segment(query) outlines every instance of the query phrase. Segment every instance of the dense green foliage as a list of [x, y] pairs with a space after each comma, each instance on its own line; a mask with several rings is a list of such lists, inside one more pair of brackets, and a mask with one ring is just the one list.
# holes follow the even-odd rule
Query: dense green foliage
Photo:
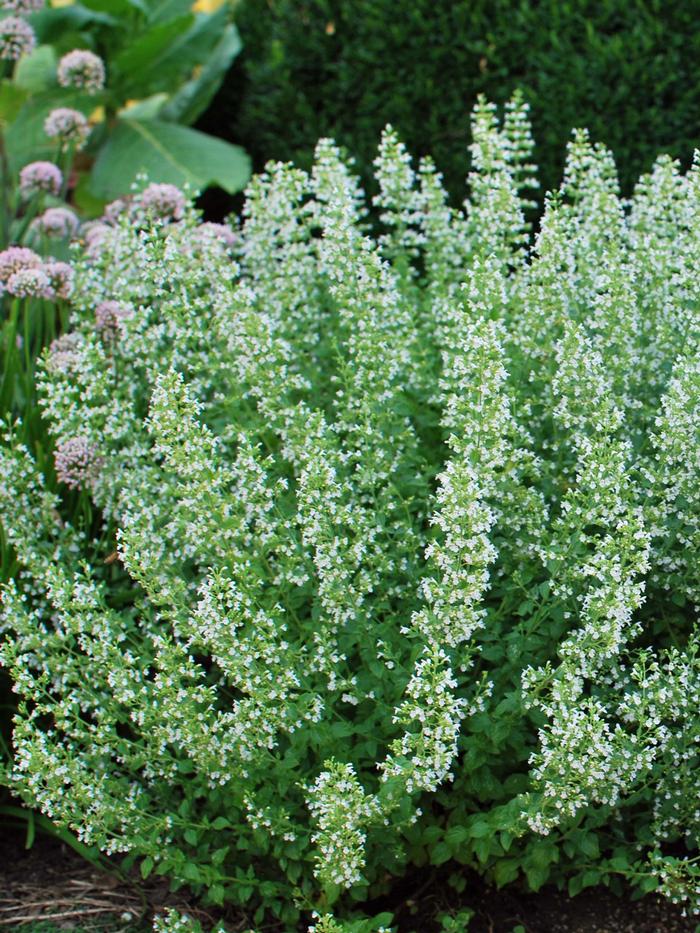
[[385, 123], [392, 123], [415, 155], [432, 154], [453, 197], [464, 198], [465, 156], [469, 139], [469, 114], [479, 92], [501, 104], [519, 87], [530, 102], [543, 192], [559, 185], [570, 128], [583, 125], [615, 151], [624, 192], [629, 192], [640, 173], [648, 171], [659, 150], [687, 160], [698, 140], [700, 107], [700, 22], [696, 3], [664, 3], [659, 0], [419, 0], [398, 6], [394, 0], [242, 0], [236, 14], [246, 49], [223, 86], [212, 111], [211, 126], [227, 125], [230, 138], [243, 141], [260, 167], [267, 158], [289, 159], [308, 169], [317, 137], [331, 135], [351, 152], [366, 184], [370, 185], [375, 142]]
[[[700, 749], [700, 654], [694, 620], [700, 597], [700, 351], [699, 347], [700, 161], [685, 175], [663, 156], [626, 205], [620, 197], [612, 155], [580, 131], [570, 147], [562, 190], [548, 200], [540, 231], [533, 238], [524, 218], [533, 186], [532, 145], [525, 106], [516, 98], [499, 127], [494, 108], [481, 100], [473, 115], [469, 201], [453, 211], [431, 160], [415, 168], [393, 129], [385, 130], [376, 162], [380, 235], [368, 234], [365, 198], [334, 143], [319, 141], [312, 173], [274, 163], [249, 186], [240, 230], [200, 223], [178, 192], [148, 189], [94, 228], [78, 268], [71, 329], [43, 357], [38, 394], [53, 437], [59, 496], [9, 424], [0, 454], [0, 506], [22, 570], [3, 591], [1, 660], [15, 683], [14, 760], [0, 771], [3, 784], [83, 840], [190, 887], [210, 902], [248, 907], [259, 925], [276, 915], [289, 931], [313, 910], [317, 933], [376, 933], [391, 926], [391, 916], [362, 917], [361, 904], [411, 867], [455, 861], [478, 869], [497, 884], [568, 882], [571, 891], [621, 878], [700, 908], [698, 768]], [[185, 932], [189, 921], [172, 914], [159, 929]]]

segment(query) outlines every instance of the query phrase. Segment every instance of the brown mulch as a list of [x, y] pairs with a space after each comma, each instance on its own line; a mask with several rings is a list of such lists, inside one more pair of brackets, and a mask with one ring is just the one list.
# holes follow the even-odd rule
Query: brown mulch
[[141, 925], [148, 930], [152, 915], [166, 906], [177, 907], [202, 920], [205, 926], [212, 926], [216, 920], [208, 912], [192, 906], [180, 896], [169, 894], [167, 882], [157, 878], [147, 884], [122, 879], [116, 871], [112, 874], [94, 867], [58, 839], [39, 835], [29, 850], [24, 847], [25, 836], [0, 827], [0, 933], [40, 922], [50, 921], [60, 928], [71, 930], [77, 925], [88, 928], [101, 921], [116, 931], [120, 926], [131, 931]]
[[[617, 897], [605, 888], [589, 889], [572, 899], [554, 889], [545, 889], [537, 894], [522, 893], [513, 887], [500, 892], [485, 886], [478, 876], [466, 873], [467, 886], [462, 895], [457, 895], [437, 879], [418, 874], [400, 883], [392, 896], [372, 904], [372, 913], [393, 910], [400, 933], [439, 933], [438, 915], [458, 911], [461, 903], [477, 911], [469, 926], [469, 933], [510, 933], [519, 926], [527, 933], [695, 933], [699, 920], [683, 917], [681, 910], [662, 898], [648, 897], [636, 902]], [[115, 875], [97, 870], [58, 840], [39, 835], [30, 851], [24, 848], [24, 835], [0, 829], [0, 931], [21, 929], [31, 923], [51, 920], [60, 928], [71, 930], [79, 923], [84, 928], [99, 920], [110, 920], [110, 930], [118, 931], [120, 921], [131, 932], [141, 921], [147, 930], [152, 914], [166, 906], [175, 906], [199, 918], [207, 930], [218, 918], [170, 892], [162, 878], [141, 883], [139, 877], [127, 884]], [[250, 921], [227, 917], [227, 927], [232, 933], [248, 928]], [[275, 933], [294, 933], [278, 929]]]

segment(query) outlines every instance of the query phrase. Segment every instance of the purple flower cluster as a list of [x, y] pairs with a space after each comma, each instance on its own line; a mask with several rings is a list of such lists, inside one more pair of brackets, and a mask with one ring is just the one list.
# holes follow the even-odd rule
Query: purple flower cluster
[[18, 14], [25, 15], [38, 11], [44, 7], [44, 0], [3, 0], [0, 4], [0, 9], [13, 12]]
[[62, 87], [84, 89], [91, 93], [101, 90], [105, 83], [105, 67], [101, 58], [89, 50], [73, 50], [62, 57], [59, 62], [57, 72], [58, 82]]
[[36, 44], [36, 38], [33, 29], [25, 20], [18, 16], [9, 16], [0, 20], [0, 60], [14, 61], [33, 50]]
[[72, 267], [67, 263], [59, 261], [49, 261], [44, 264], [43, 268], [50, 281], [51, 293], [50, 297], [55, 298], [68, 299], [72, 295], [74, 284], [74, 272]]
[[58, 196], [61, 190], [63, 179], [61, 171], [55, 164], [47, 161], [35, 161], [24, 166], [20, 172], [20, 193], [26, 198], [38, 193], [47, 193]]
[[150, 217], [161, 220], [179, 220], [183, 218], [186, 201], [184, 194], [174, 185], [165, 183], [151, 183], [145, 189], [141, 195], [140, 201], [142, 210], [147, 213]]
[[33, 221], [32, 228], [52, 238], [68, 238], [73, 236], [79, 228], [79, 219], [73, 211], [66, 207], [49, 208], [39, 217]]
[[133, 311], [116, 300], [108, 300], [99, 304], [95, 310], [95, 328], [105, 341], [114, 342], [123, 334], [123, 322], [133, 316]]
[[233, 248], [238, 241], [238, 237], [234, 230], [226, 224], [210, 222], [204, 222], [196, 227], [196, 235], [203, 241], [210, 239], [215, 239], [221, 241], [229, 248]]
[[43, 261], [39, 255], [29, 248], [12, 246], [0, 253], [0, 292], [6, 291], [12, 296], [22, 298], [34, 297], [51, 299], [60, 298], [69, 298], [73, 289], [73, 269], [68, 263], [57, 261]]
[[79, 359], [78, 349], [81, 342], [80, 334], [75, 333], [71, 333], [60, 336], [51, 342], [49, 350], [49, 355], [47, 359], [47, 366], [51, 371], [68, 373], [74, 369]]
[[57, 478], [71, 488], [83, 488], [91, 486], [98, 477], [103, 464], [103, 459], [99, 455], [97, 448], [85, 436], [79, 436], [58, 442], [54, 455]]
[[8, 293], [14, 297], [21, 298], [50, 298], [52, 294], [51, 283], [45, 269], [40, 267], [24, 267], [11, 274], [8, 278], [5, 286]]
[[21, 269], [28, 268], [37, 267], [42, 264], [42, 259], [37, 253], [27, 247], [15, 246], [12, 246], [0, 252], [0, 285], [5, 284], [10, 276]]
[[58, 139], [62, 149], [66, 149], [73, 145], [79, 150], [85, 143], [91, 131], [86, 117], [80, 111], [63, 107], [52, 110], [48, 115], [44, 123], [44, 131], [48, 137]]

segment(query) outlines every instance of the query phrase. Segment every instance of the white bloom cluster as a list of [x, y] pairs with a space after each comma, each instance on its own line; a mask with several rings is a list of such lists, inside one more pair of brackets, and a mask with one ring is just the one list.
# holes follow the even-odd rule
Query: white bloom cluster
[[349, 887], [361, 881], [364, 862], [365, 825], [374, 815], [375, 804], [372, 798], [366, 796], [358, 781], [352, 765], [340, 763], [332, 759], [325, 763], [325, 770], [320, 773], [310, 790], [308, 801], [310, 811], [319, 828], [311, 837], [317, 848], [317, 876], [324, 882]]

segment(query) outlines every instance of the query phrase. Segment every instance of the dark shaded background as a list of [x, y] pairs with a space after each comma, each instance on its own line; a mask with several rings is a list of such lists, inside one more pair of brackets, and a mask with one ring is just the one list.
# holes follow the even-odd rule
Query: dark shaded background
[[371, 164], [383, 125], [392, 122], [414, 155], [432, 154], [455, 201], [465, 196], [464, 180], [468, 169], [469, 116], [478, 92], [501, 104], [520, 86], [531, 106], [543, 190], [559, 185], [566, 146], [572, 127], [584, 126], [615, 151], [624, 192], [628, 194], [640, 173], [648, 170], [659, 152], [669, 152], [688, 164], [700, 139], [700, 0], [664, 3], [659, 0], [396, 0], [241, 0], [235, 13], [245, 47], [199, 127], [245, 145], [259, 170], [267, 159], [290, 160], [309, 168], [315, 141], [330, 134], [353, 154], [371, 192]]

